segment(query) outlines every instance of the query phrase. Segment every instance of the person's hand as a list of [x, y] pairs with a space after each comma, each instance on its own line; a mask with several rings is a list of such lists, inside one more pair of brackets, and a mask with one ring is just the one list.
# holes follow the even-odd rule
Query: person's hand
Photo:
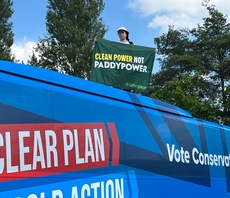
[[94, 37], [94, 42], [98, 41], [97, 40], [97, 36]]

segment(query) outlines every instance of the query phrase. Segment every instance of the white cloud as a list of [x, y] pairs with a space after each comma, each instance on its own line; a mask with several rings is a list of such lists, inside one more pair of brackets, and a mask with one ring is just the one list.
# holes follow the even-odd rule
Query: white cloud
[[190, 21], [192, 20], [186, 15], [182, 13], [171, 13], [167, 15], [166, 14], [162, 15], [157, 15], [157, 16], [153, 18], [151, 22], [149, 22], [148, 27], [153, 29], [161, 27], [159, 28], [164, 32], [166, 32], [168, 29], [168, 25], [173, 25], [178, 28], [182, 28], [186, 27], [188, 28], [192, 28], [194, 27]]
[[27, 63], [27, 61], [32, 54], [33, 49], [36, 45], [36, 42], [30, 41], [27, 40], [26, 37], [23, 39], [24, 40], [14, 43], [11, 49], [12, 49], [12, 54], [14, 54], [15, 55], [17, 60], [22, 61], [25, 63]]
[[169, 12], [174, 11], [183, 11], [187, 13], [192, 13], [196, 12], [197, 8], [202, 6], [200, 0], [189, 0], [191, 1], [185, 0], [179, 0], [175, 1], [169, 0], [163, 0], [156, 2], [157, 1], [141, 0], [135, 0], [129, 3], [129, 8], [139, 11], [142, 15], [147, 16], [161, 11], [165, 11]]
[[[180, 27], [187, 28], [196, 27], [198, 23], [202, 24], [203, 22], [202, 18], [208, 16], [208, 12], [205, 7], [201, 6], [202, 0], [179, 0], [175, 1], [169, 0], [154, 1], [146, 0], [130, 0], [129, 4], [129, 8], [135, 11], [140, 13], [141, 16], [146, 17], [153, 16], [152, 20], [149, 22], [148, 27], [154, 29], [159, 28], [163, 31], [167, 30], [169, 25], [173, 25], [177, 28], [182, 28]], [[215, 5], [217, 10], [221, 12], [225, 15], [229, 12], [230, 1], [226, 0], [210, 0], [210, 5]]]

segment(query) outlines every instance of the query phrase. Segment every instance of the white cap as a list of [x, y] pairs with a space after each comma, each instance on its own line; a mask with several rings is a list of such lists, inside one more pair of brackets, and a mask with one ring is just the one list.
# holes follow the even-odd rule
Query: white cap
[[122, 30], [128, 33], [129, 33], [127, 29], [125, 27], [121, 27], [116, 31], [122, 31]]

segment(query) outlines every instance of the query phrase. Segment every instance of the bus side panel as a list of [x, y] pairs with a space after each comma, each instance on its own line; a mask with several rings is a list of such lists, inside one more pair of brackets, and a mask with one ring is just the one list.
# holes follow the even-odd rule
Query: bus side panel
[[[229, 174], [226, 174], [229, 169], [229, 150], [224, 152], [223, 148], [228, 148], [229, 142], [227, 138], [230, 135], [229, 130], [222, 130], [218, 124], [203, 121], [192, 118], [185, 118], [170, 114], [151, 110], [136, 105], [135, 108], [123, 109], [122, 120], [127, 120], [121, 124], [124, 131], [124, 140], [126, 143], [124, 147], [126, 158], [126, 164], [129, 170], [134, 170], [134, 177], [137, 181], [138, 185], [138, 195], [141, 197], [229, 197], [228, 183], [226, 178], [229, 178]], [[225, 135], [225, 141], [222, 139]], [[130, 94], [131, 97], [135, 97]]]
[[[0, 80], [0, 145], [0, 197], [42, 198], [77, 197], [112, 197], [116, 198], [137, 197], [228, 197], [229, 161], [229, 128], [221, 127], [216, 124], [165, 112], [161, 112], [151, 108], [143, 107], [137, 95], [127, 92], [127, 96], [137, 104], [128, 103], [113, 99], [75, 90], [4, 74], [2, 74]], [[157, 106], [157, 100], [152, 106]]]
[[129, 182], [129, 174], [133, 173], [127, 170], [123, 163], [125, 160], [124, 150], [120, 147], [120, 142], [123, 142], [120, 114], [122, 110], [123, 103], [116, 101], [73, 90], [67, 90], [64, 88], [59, 88], [57, 92], [55, 86], [41, 83], [37, 85], [27, 86], [31, 83], [24, 81], [24, 84], [13, 83], [11, 78], [10, 82], [4, 81], [0, 81], [0, 87], [1, 91], [0, 102], [1, 111], [0, 116], [0, 147], [1, 151], [0, 158], [2, 165], [0, 168], [2, 175], [0, 183], [0, 197], [69, 197], [83, 197], [84, 195], [90, 197], [114, 197], [129, 197], [131, 192], [135, 192], [137, 187], [136, 182]]

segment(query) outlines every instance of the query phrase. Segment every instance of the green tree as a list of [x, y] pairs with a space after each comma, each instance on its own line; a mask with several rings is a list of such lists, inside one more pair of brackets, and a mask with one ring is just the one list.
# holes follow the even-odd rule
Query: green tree
[[[229, 123], [227, 118], [230, 117], [228, 105], [228, 95], [226, 87], [229, 83], [230, 77], [230, 51], [228, 46], [230, 45], [230, 26], [227, 22], [226, 16], [219, 12], [213, 5], [209, 6], [209, 0], [203, 0], [203, 6], [205, 6], [209, 14], [209, 16], [203, 19], [204, 23], [196, 28], [190, 30], [186, 29], [173, 30], [175, 29], [170, 25], [168, 32], [154, 39], [158, 49], [158, 52], [161, 56], [159, 62], [162, 69], [157, 73], [152, 76], [151, 83], [151, 96], [174, 104], [177, 100], [177, 105], [191, 112], [196, 117], [221, 123]], [[190, 89], [189, 93], [193, 96], [187, 95], [188, 91], [182, 81], [186, 75], [190, 76], [187, 80], [187, 86], [193, 86], [193, 90], [196, 90], [195, 94]], [[200, 104], [201, 104], [213, 110], [211, 111], [205, 111]], [[197, 74], [200, 74], [199, 79], [196, 83], [193, 81]], [[176, 97], [175, 92], [180, 96]], [[201, 110], [206, 114], [199, 112]], [[174, 100], [168, 99], [170, 98], [174, 98]], [[183, 83], [183, 88], [180, 87]], [[185, 96], [188, 100], [184, 99]], [[197, 108], [199, 111], [195, 111]]]
[[12, 31], [13, 24], [9, 20], [12, 16], [13, 12], [14, 12], [12, 8], [13, 2], [10, 0], [0, 0], [0, 41], [0, 59], [2, 60], [13, 61], [11, 62], [15, 61], [15, 57], [13, 54], [12, 56], [11, 47], [13, 44], [13, 39], [14, 35]]
[[103, 37], [107, 30], [100, 16], [104, 8], [103, 0], [88, 0], [84, 1], [80, 0], [48, 0], [48, 9], [46, 17], [46, 24], [47, 34], [44, 39], [40, 39], [34, 51], [39, 54], [37, 60], [33, 54], [28, 62], [29, 64], [36, 65], [71, 75], [83, 78], [89, 78], [91, 68], [93, 49], [93, 40], [96, 35], [99, 37]]
[[38, 66], [37, 63], [38, 65], [38, 60], [37, 56], [36, 56], [34, 51], [32, 51], [32, 55], [28, 58], [31, 58], [27, 61], [28, 63], [29, 64], [34, 66]]
[[191, 47], [192, 42], [191, 44], [190, 37], [191, 35], [189, 30], [188, 29], [184, 29], [174, 30], [174, 26], [169, 26], [168, 31], [167, 33], [163, 33], [159, 38], [155, 38], [154, 41], [157, 46], [158, 52], [158, 53], [162, 54], [162, 58], [158, 58], [159, 64], [160, 62], [161, 69], [168, 72], [166, 76], [168, 80], [172, 79], [173, 78], [180, 78], [180, 74], [193, 72], [199, 65], [199, 57], [195, 56]]
[[[161, 70], [155, 74], [152, 75], [150, 86], [150, 95], [159, 89], [165, 86], [165, 82], [171, 82], [174, 78], [179, 80], [182, 74], [192, 74], [197, 71], [201, 70], [202, 66], [200, 62], [200, 56], [194, 49], [194, 44], [191, 40], [192, 36], [189, 29], [183, 29], [175, 30], [173, 26], [169, 26], [167, 33], [163, 33], [160, 37], [154, 39], [154, 41], [157, 46], [158, 51], [157, 54], [161, 55], [158, 59]], [[204, 83], [204, 80], [200, 81]], [[202, 94], [205, 95], [205, 93]]]
[[203, 75], [205, 75], [209, 78], [210, 86], [210, 93], [211, 93], [210, 97], [215, 98], [217, 102], [222, 104], [223, 111], [225, 111], [226, 95], [225, 90], [225, 86], [229, 83], [230, 77], [230, 25], [227, 21], [227, 16], [225, 16], [216, 9], [215, 6], [209, 6], [209, 0], [204, 0], [203, 4], [207, 9], [209, 13], [209, 17], [204, 18], [204, 23], [201, 27], [199, 24], [198, 28], [194, 28], [191, 32], [196, 39], [193, 41], [196, 51], [200, 56], [200, 60], [202, 67]]
[[178, 106], [188, 111], [195, 117], [212, 121], [218, 121], [217, 116], [216, 116], [218, 112], [219, 107], [215, 105], [213, 101], [207, 98], [204, 98], [202, 94], [201, 96], [200, 90], [203, 89], [201, 86], [200, 80], [202, 80], [201, 74], [200, 73], [196, 73], [192, 75], [186, 74], [181, 74], [181, 76], [179, 80], [175, 78], [171, 81], [166, 82], [164, 87], [162, 89], [158, 89], [158, 90], [151, 94], [151, 97], [170, 103], [176, 106]]
[[230, 126], [230, 87], [229, 85], [225, 87], [225, 92], [226, 100], [224, 104], [223, 105], [223, 109], [221, 109], [221, 118], [220, 123], [222, 123], [226, 124]]
[[[160, 89], [164, 88], [166, 82], [171, 82], [175, 79], [180, 80], [182, 74], [187, 74], [191, 75], [201, 70], [202, 66], [200, 62], [200, 56], [195, 50], [194, 44], [191, 40], [191, 34], [189, 29], [183, 29], [175, 30], [173, 26], [169, 26], [168, 32], [162, 34], [159, 38], [155, 38], [154, 41], [157, 46], [158, 51], [157, 53], [162, 56], [158, 59], [161, 70], [155, 74], [152, 75], [150, 86], [150, 95]], [[200, 79], [200, 83], [203, 83], [202, 88], [208, 85], [206, 79]], [[209, 94], [209, 91], [205, 93], [204, 90], [200, 90], [201, 95]]]

